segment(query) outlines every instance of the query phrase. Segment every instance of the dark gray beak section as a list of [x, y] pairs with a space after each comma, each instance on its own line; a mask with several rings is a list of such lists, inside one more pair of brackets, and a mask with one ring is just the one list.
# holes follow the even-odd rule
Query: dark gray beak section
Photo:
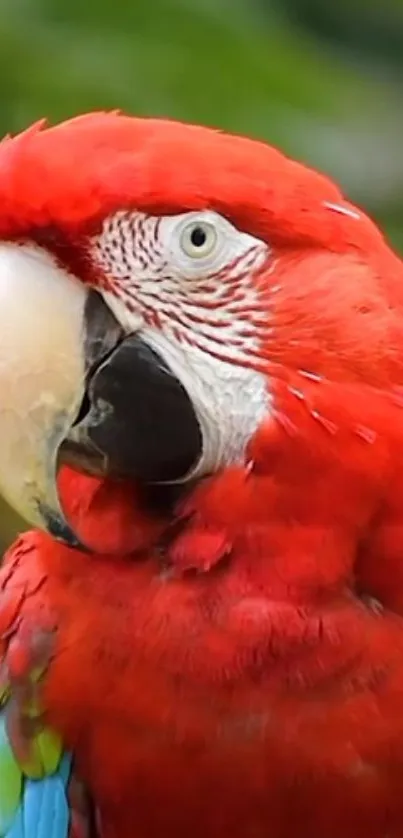
[[162, 358], [137, 335], [130, 335], [125, 337], [89, 377], [83, 412], [62, 449], [64, 458], [77, 467], [95, 473], [120, 477], [131, 477], [145, 483], [168, 482], [180, 480], [199, 461], [202, 444], [201, 432], [192, 404], [184, 388], [168, 368]]
[[[102, 298], [97, 292], [90, 290], [86, 294], [82, 317], [82, 333], [83, 347], [81, 348], [83, 373], [82, 392], [82, 399], [79, 409], [79, 415], [72, 418], [73, 428], [79, 419], [81, 411], [86, 410], [87, 402], [86, 388], [91, 380], [92, 371], [104, 362], [123, 339], [123, 331]], [[66, 441], [62, 438], [56, 451], [50, 446], [48, 450], [55, 465], [54, 469], [46, 469], [49, 477], [48, 495], [45, 487], [41, 497], [37, 499], [37, 509], [46, 530], [55, 538], [72, 547], [85, 548], [71, 528], [66, 520], [58, 502], [54, 503], [57, 491], [54, 485], [58, 467], [63, 461], [63, 449]], [[85, 471], [85, 456], [83, 456], [81, 466]], [[77, 446], [80, 453], [81, 447]]]
[[[81, 471], [101, 476], [132, 478], [142, 484], [179, 482], [199, 461], [202, 451], [202, 437], [200, 427], [190, 398], [180, 382], [172, 373], [162, 358], [136, 334], [124, 336], [102, 298], [94, 293], [89, 296], [86, 308], [85, 355], [88, 372], [85, 393], [77, 419], [60, 449], [59, 460]], [[53, 520], [49, 515], [49, 531], [72, 546], [80, 546], [74, 536], [64, 529], [65, 521]]]

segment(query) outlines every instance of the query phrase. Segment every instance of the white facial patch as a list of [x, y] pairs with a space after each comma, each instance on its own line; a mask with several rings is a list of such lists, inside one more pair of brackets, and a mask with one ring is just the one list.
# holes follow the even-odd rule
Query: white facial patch
[[196, 470], [197, 475], [212, 472], [225, 465], [243, 462], [247, 444], [269, 410], [269, 396], [266, 377], [253, 367], [268, 329], [265, 283], [260, 282], [263, 267], [267, 269], [271, 251], [266, 243], [236, 229], [228, 220], [210, 210], [159, 217], [133, 212], [119, 212], [105, 220], [101, 233], [90, 242], [91, 260], [101, 275], [101, 293], [127, 332], [139, 332], [144, 340], [160, 354], [188, 392], [198, 417], [203, 435], [203, 457]]

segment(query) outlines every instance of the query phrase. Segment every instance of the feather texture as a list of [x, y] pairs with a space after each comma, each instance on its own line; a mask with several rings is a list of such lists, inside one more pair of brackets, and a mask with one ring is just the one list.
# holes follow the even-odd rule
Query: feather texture
[[6, 708], [3, 708], [0, 717], [0, 838], [68, 838], [70, 817], [67, 791], [71, 765], [70, 756], [64, 755], [60, 760], [60, 747], [58, 755], [55, 745], [56, 740], [50, 732], [42, 732], [36, 739], [41, 741], [37, 749], [37, 760], [34, 766], [34, 773], [46, 775], [35, 779], [26, 775], [13, 750], [7, 730]]

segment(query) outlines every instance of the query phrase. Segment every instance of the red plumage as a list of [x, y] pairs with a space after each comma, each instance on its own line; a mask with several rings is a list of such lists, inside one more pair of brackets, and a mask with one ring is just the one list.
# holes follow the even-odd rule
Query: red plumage
[[64, 473], [60, 486], [64, 506], [80, 535], [99, 549], [96, 556], [69, 550], [39, 532], [23, 536], [10, 551], [0, 576], [3, 593], [0, 633], [11, 672], [25, 669], [19, 648], [34, 652], [42, 628], [53, 640], [42, 696], [48, 721], [61, 733], [97, 803], [103, 838], [157, 838], [161, 835], [272, 838], [400, 838], [403, 831], [403, 575], [402, 568], [403, 426], [403, 269], [372, 223], [362, 215], [359, 220], [332, 211], [324, 204], [346, 203], [332, 183], [261, 144], [179, 124], [99, 115], [6, 141], [0, 152], [1, 235], [34, 237], [93, 282], [100, 281], [85, 258], [85, 238], [108, 212], [124, 206], [160, 213], [210, 207], [270, 244], [277, 263], [275, 295], [268, 275], [267, 339], [259, 360], [270, 381], [271, 414], [249, 444], [247, 468], [230, 468], [199, 483], [169, 512], [153, 512], [139, 489]]
[[349, 219], [327, 211], [320, 202], [337, 202], [343, 199], [341, 192], [329, 179], [288, 158], [266, 144], [204, 128], [167, 120], [143, 119], [101, 113], [81, 116], [51, 128], [40, 122], [17, 137], [3, 139], [0, 157], [0, 194], [2, 205], [0, 232], [3, 237], [31, 234], [35, 231], [53, 231], [59, 239], [63, 236], [81, 239], [83, 233], [94, 230], [107, 214], [123, 207], [131, 207], [151, 212], [180, 212], [208, 207], [229, 216], [242, 228], [254, 234], [286, 244], [314, 244], [334, 250], [381, 246], [381, 236], [373, 224], [364, 217], [362, 225], [351, 225]]
[[[262, 496], [269, 501], [273, 492], [265, 493], [267, 477], [248, 478], [236, 470], [202, 486], [190, 502], [195, 511], [192, 554], [197, 555], [207, 523], [233, 537], [230, 565], [224, 556], [209, 573], [177, 575], [162, 567], [159, 553], [151, 548], [131, 557], [89, 556], [64, 548], [39, 533], [25, 535], [9, 553], [0, 582], [18, 606], [18, 617], [6, 627], [10, 658], [16, 637], [34, 644], [40, 630], [56, 631], [42, 699], [48, 721], [59, 730], [76, 755], [78, 769], [93, 792], [105, 837], [158, 836], [165, 831], [184, 835], [246, 835], [307, 836], [325, 834], [331, 838], [401, 834], [403, 806], [399, 792], [402, 776], [403, 719], [401, 709], [403, 682], [403, 632], [400, 618], [353, 594], [351, 534], [344, 535], [318, 510], [303, 523], [289, 519], [290, 505], [275, 492], [278, 510], [268, 522]], [[85, 511], [101, 539], [103, 534], [96, 503]]]

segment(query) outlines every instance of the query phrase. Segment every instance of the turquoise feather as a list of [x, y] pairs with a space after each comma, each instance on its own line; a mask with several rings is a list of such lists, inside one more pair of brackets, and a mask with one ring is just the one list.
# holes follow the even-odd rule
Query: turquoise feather
[[70, 819], [68, 799], [68, 786], [72, 759], [66, 754], [56, 762], [53, 752], [51, 761], [44, 759], [45, 767], [53, 772], [39, 779], [28, 778], [14, 756], [7, 733], [5, 722], [5, 708], [0, 711], [0, 838], [68, 838]]

